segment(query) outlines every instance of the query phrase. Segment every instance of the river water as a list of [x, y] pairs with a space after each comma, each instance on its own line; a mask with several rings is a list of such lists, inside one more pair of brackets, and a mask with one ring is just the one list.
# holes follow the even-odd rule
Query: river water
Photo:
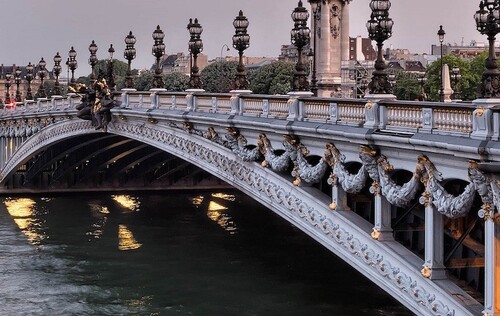
[[335, 256], [294, 227], [244, 195], [233, 192], [214, 192], [178, 193], [158, 192], [120, 195], [104, 193], [82, 195], [28, 196], [4, 197], [0, 199], [0, 315], [249, 315], [413, 315], [396, 301]]

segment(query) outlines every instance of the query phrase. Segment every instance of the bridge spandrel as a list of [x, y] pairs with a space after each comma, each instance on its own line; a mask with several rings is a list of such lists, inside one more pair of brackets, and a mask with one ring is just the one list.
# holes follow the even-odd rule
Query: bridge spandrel
[[[129, 99], [133, 103], [112, 110], [114, 116], [107, 133], [120, 135], [157, 148], [181, 158], [213, 174], [250, 195], [297, 226], [355, 267], [418, 314], [475, 315], [477, 310], [472, 299], [461, 302], [454, 297], [460, 290], [450, 285], [449, 280], [433, 280], [432, 273], [437, 271], [441, 249], [428, 238], [426, 246], [438, 250], [421, 258], [400, 245], [392, 235], [402, 234], [390, 225], [396, 220], [391, 214], [399, 214], [413, 203], [419, 204], [418, 209], [428, 208], [430, 213], [451, 218], [462, 216], [468, 218], [478, 211], [478, 205], [472, 203], [478, 187], [484, 184], [493, 185], [497, 182], [485, 182], [481, 174], [468, 160], [481, 160], [480, 144], [487, 153], [484, 141], [468, 137], [466, 132], [443, 133], [420, 133], [418, 128], [408, 133], [398, 131], [367, 128], [350, 118], [352, 124], [340, 124], [343, 119], [324, 121], [326, 113], [332, 118], [331, 104], [350, 103], [342, 100], [314, 101], [299, 100], [299, 121], [271, 115], [273, 111], [284, 112], [280, 105], [267, 116], [247, 115], [241, 109], [231, 114], [219, 113], [219, 103], [225, 96], [204, 95], [206, 105], [188, 110], [182, 104], [186, 97], [159, 91], [159, 106], [136, 106], [144, 93], [130, 92]], [[3, 179], [7, 179], [17, 168], [39, 152], [42, 147], [49, 147], [61, 140], [84, 133], [103, 133], [93, 129], [89, 123], [74, 118], [74, 111], [41, 107], [43, 112], [30, 112], [30, 119], [24, 120], [26, 112], [11, 112], [3, 116], [0, 141], [12, 141], [13, 151], [1, 153], [4, 160]], [[451, 195], [445, 183], [458, 178], [465, 187]], [[354, 202], [357, 196], [363, 196], [367, 212], [358, 211]], [[355, 102], [352, 114], [367, 110], [366, 103]], [[398, 119], [392, 119], [391, 124], [383, 117], [380, 126], [404, 125]], [[278, 103], [288, 104], [287, 98], [276, 98]], [[241, 96], [248, 103], [257, 96]], [[499, 155], [491, 154], [487, 158], [500, 160]], [[410, 212], [414, 218], [419, 218], [420, 211]], [[437, 227], [436, 234], [444, 234], [443, 227]], [[420, 113], [410, 117], [414, 121], [420, 119]], [[420, 218], [421, 225], [430, 218]], [[386, 233], [389, 239], [383, 241], [382, 235]], [[383, 203], [372, 203], [379, 198]], [[421, 234], [415, 225], [415, 234]]]

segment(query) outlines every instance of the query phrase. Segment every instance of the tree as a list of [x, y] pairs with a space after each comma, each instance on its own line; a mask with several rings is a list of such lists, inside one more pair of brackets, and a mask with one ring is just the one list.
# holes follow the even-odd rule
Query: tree
[[414, 100], [418, 99], [421, 95], [421, 89], [417, 79], [415, 75], [401, 71], [396, 74], [396, 83], [393, 89], [394, 94], [398, 100]]
[[152, 83], [153, 79], [153, 74], [151, 71], [147, 70], [142, 72], [134, 79], [135, 86], [134, 84], [136, 90], [141, 91], [147, 91], [149, 90], [153, 87]]
[[[487, 51], [477, 56], [471, 60], [467, 60], [449, 55], [443, 56], [443, 63], [448, 65], [450, 69], [458, 65], [461, 74], [461, 78], [458, 84], [458, 89], [461, 95], [461, 100], [473, 100], [477, 98], [477, 88], [481, 81], [482, 74], [485, 70], [485, 61], [487, 57]], [[441, 85], [441, 61], [439, 58], [438, 60], [427, 66], [427, 81], [425, 87], [430, 100], [437, 101], [439, 100], [439, 92]]]
[[202, 70], [200, 74], [200, 78], [203, 84], [203, 89], [208, 92], [221, 93], [226, 93], [233, 89], [236, 76], [236, 70], [238, 63], [234, 61], [228, 62], [224, 61], [222, 62], [215, 62], [209, 65]]
[[164, 78], [165, 89], [168, 91], [184, 91], [189, 88], [189, 76], [186, 75], [181, 73], [171, 73], [165, 75]]
[[292, 86], [293, 74], [295, 70], [295, 66], [293, 63], [278, 61], [261, 67], [255, 70], [253, 70], [249, 73], [250, 89], [257, 94], [286, 94], [292, 90]]

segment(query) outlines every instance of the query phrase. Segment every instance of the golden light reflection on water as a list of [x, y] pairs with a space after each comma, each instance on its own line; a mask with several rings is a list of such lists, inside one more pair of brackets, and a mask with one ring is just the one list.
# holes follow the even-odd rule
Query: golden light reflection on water
[[99, 204], [89, 203], [88, 205], [90, 209], [91, 213], [95, 220], [95, 222], [91, 225], [90, 230], [86, 232], [86, 236], [92, 237], [94, 239], [99, 239], [102, 237], [107, 220], [107, 215], [110, 213], [108, 208]]
[[23, 233], [27, 236], [28, 240], [31, 244], [37, 245], [43, 240], [47, 238], [43, 233], [42, 226], [39, 220], [34, 216], [36, 204], [34, 200], [27, 198], [20, 198], [18, 199], [6, 199], [4, 203], [8, 212], [11, 216], [16, 224]]
[[131, 230], [127, 228], [127, 226], [123, 224], [119, 224], [118, 230], [118, 234], [119, 242], [118, 248], [123, 251], [132, 250], [140, 248], [142, 244], [137, 242], [133, 235], [133, 234]]
[[228, 194], [222, 193], [212, 193], [211, 196], [217, 198], [218, 198], [229, 201], [235, 201], [235, 195]]
[[231, 217], [225, 213], [224, 213], [228, 208], [214, 201], [210, 201], [208, 207], [207, 216], [225, 230], [232, 234], [234, 234], [237, 230], [237, 228]]
[[137, 197], [133, 197], [129, 195], [112, 195], [113, 200], [120, 204], [123, 207], [131, 211], [137, 211], [139, 210], [140, 202], [139, 202]]
[[199, 206], [203, 203], [204, 199], [204, 196], [197, 196], [192, 199], [193, 205], [198, 206]]

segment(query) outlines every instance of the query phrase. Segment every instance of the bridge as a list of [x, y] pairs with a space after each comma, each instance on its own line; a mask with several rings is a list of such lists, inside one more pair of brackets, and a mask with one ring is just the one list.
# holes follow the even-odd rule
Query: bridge
[[200, 91], [170, 92], [160, 89], [143, 92], [125, 89], [114, 96], [123, 102], [111, 110], [112, 119], [105, 131], [95, 129], [91, 122], [76, 118], [79, 95], [57, 96], [19, 103], [14, 107], [0, 109], [0, 177], [3, 192], [69, 189], [81, 190], [79, 181], [99, 187], [116, 188], [116, 174], [127, 175], [131, 181], [149, 173], [160, 176], [140, 179], [145, 188], [160, 177], [182, 170], [182, 175], [203, 171], [242, 191], [300, 229], [360, 272], [418, 315], [497, 315], [499, 309], [500, 275], [500, 213], [499, 173], [500, 159], [500, 108], [488, 104], [413, 102], [374, 98], [364, 99], [345, 99], [323, 98], [296, 95], [286, 96], [242, 94], [213, 94]]

